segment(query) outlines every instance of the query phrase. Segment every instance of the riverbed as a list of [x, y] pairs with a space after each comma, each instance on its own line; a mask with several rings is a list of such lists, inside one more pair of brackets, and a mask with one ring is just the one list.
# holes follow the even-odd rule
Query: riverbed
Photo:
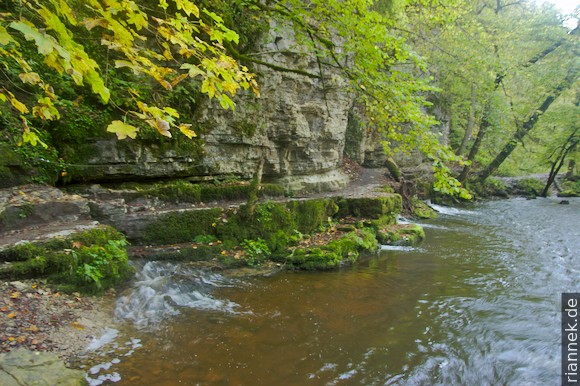
[[488, 385], [547, 385], [560, 383], [560, 297], [562, 292], [580, 292], [580, 199], [568, 199], [569, 205], [560, 204], [561, 198], [535, 199], [515, 199], [480, 203], [466, 209], [438, 207], [440, 218], [424, 222], [426, 240], [417, 248], [386, 248], [350, 267], [328, 272], [283, 272], [268, 276], [238, 277], [198, 270], [173, 263], [150, 263], [142, 265], [136, 286], [118, 299], [116, 314], [124, 326], [93, 345], [102, 363], [86, 370], [91, 384], [154, 385], [447, 385], [467, 384]]

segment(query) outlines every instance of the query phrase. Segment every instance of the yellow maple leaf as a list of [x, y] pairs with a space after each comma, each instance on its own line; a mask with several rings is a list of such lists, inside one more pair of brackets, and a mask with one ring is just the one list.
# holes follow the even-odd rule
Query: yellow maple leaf
[[116, 134], [119, 139], [124, 139], [128, 137], [134, 139], [136, 138], [138, 129], [134, 126], [130, 125], [118, 120], [114, 120], [116, 121], [111, 122], [107, 128], [107, 132], [111, 132]]
[[197, 136], [197, 135], [194, 131], [190, 129], [191, 125], [192, 124], [181, 124], [180, 126], [179, 124], [179, 129], [181, 132], [183, 134], [189, 138], [190, 139]]

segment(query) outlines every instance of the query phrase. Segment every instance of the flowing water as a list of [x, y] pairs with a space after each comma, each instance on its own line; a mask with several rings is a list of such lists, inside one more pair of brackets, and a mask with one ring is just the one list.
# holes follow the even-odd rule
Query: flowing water
[[560, 292], [580, 292], [580, 199], [571, 199], [569, 205], [560, 205], [558, 199], [512, 199], [479, 204], [468, 210], [441, 208], [440, 218], [424, 223], [427, 238], [419, 248], [386, 248], [350, 267], [330, 272], [282, 272], [269, 277], [233, 278], [169, 263], [149, 263], [143, 266], [134, 290], [119, 299], [116, 314], [126, 321], [117, 338], [102, 347], [105, 363], [91, 369], [88, 376], [93, 384], [116, 382], [121, 385], [438, 385], [554, 385], [560, 383]]

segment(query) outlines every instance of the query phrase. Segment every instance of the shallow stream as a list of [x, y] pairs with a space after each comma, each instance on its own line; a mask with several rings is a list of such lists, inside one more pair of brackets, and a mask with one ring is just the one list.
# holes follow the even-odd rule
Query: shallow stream
[[420, 247], [386, 249], [350, 267], [330, 272], [282, 272], [269, 277], [233, 278], [170, 263], [148, 263], [143, 267], [134, 289], [118, 300], [116, 315], [125, 321], [120, 332], [113, 331], [101, 342], [102, 364], [89, 370], [91, 384], [148, 385], [399, 385], [554, 385], [560, 383], [560, 292], [580, 292], [580, 199], [570, 199], [570, 205], [561, 205], [559, 198], [530, 200], [515, 199], [477, 204], [468, 210], [441, 208], [440, 218], [424, 222], [427, 238]]

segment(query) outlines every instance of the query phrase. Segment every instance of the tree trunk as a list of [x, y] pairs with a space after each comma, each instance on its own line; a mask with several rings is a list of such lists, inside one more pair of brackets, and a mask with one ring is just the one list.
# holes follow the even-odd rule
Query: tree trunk
[[571, 159], [570, 161], [569, 159], [568, 169], [565, 178], [569, 180], [573, 178], [574, 176], [575, 164], [575, 160]]
[[475, 85], [471, 84], [471, 103], [467, 126], [461, 145], [457, 153], [458, 155], [462, 155], [466, 152], [468, 142], [471, 138], [475, 124], [476, 96], [475, 89]]
[[518, 128], [518, 129], [512, 138], [503, 148], [490, 164], [483, 170], [479, 174], [479, 179], [483, 181], [496, 171], [499, 167], [509, 156], [517, 146], [518, 143], [534, 128], [540, 117], [561, 94], [565, 90], [570, 87], [577, 75], [577, 71], [571, 70], [566, 77], [550, 95], [549, 94], [539, 108], [535, 110], [522, 126]]
[[[567, 139], [565, 143], [560, 147], [559, 153], [556, 158], [552, 164], [551, 170], [548, 179], [547, 183], [541, 195], [543, 197], [547, 197], [550, 187], [556, 180], [558, 174], [564, 163], [565, 159], [570, 152], [574, 150], [580, 141], [580, 137], [576, 135], [580, 129], [577, 128]], [[573, 161], [571, 159], [571, 164]]]
[[[490, 101], [488, 101], [480, 127], [473, 145], [469, 153], [467, 160], [471, 163], [474, 161], [475, 157], [478, 153], [482, 143], [487, 131], [491, 124], [487, 118], [487, 112], [490, 108]], [[467, 179], [471, 170], [471, 164], [466, 164], [463, 169], [463, 170], [458, 179], [459, 182], [464, 183]]]
[[256, 169], [250, 185], [250, 190], [247, 203], [246, 204], [246, 211], [247, 217], [251, 219], [254, 215], [255, 210], [258, 203], [258, 196], [262, 177], [265, 158], [261, 158], [256, 166]]

